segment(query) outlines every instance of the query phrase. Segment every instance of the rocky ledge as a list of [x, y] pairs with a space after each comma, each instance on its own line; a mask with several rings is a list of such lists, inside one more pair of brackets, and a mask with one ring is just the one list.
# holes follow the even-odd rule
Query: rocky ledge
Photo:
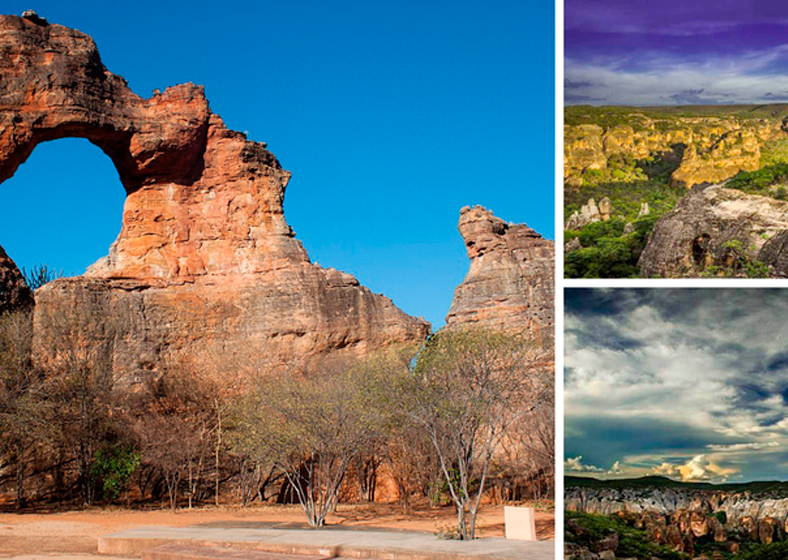
[[554, 242], [546, 239], [524, 224], [510, 224], [494, 216], [492, 212], [480, 206], [465, 207], [461, 210], [458, 228], [464, 240], [470, 262], [470, 269], [463, 283], [456, 289], [449, 313], [446, 318], [447, 328], [467, 327], [476, 325], [494, 329], [523, 330], [552, 329], [554, 322]]
[[31, 292], [18, 268], [14, 262], [0, 246], [0, 314], [5, 312], [22, 308], [28, 308], [32, 306], [33, 301]]
[[782, 117], [746, 118], [741, 116], [673, 117], [646, 116], [647, 109], [634, 109], [626, 118], [629, 124], [608, 125], [590, 124], [566, 125], [564, 129], [564, 178], [567, 185], [582, 187], [584, 174], [608, 169], [617, 158], [623, 157], [641, 161], [653, 158], [674, 162], [674, 169], [670, 177], [672, 185], [688, 187], [708, 182], [717, 182], [730, 178], [740, 171], [751, 171], [760, 168], [761, 147], [766, 142], [785, 139], [788, 127]]
[[[666, 488], [602, 488], [566, 487], [564, 504], [567, 511], [603, 515], [613, 515], [636, 529], [644, 530], [652, 541], [692, 555], [699, 541], [718, 543], [720, 547], [730, 553], [738, 552], [740, 542], [750, 541], [766, 544], [785, 540], [788, 533], [788, 498], [775, 495], [756, 495], [750, 492], [728, 492], [716, 490], [697, 490]], [[583, 533], [582, 525], [569, 519], [566, 530], [577, 536]], [[581, 551], [573, 548], [571, 558], [582, 558]], [[594, 552], [600, 553], [604, 550], [603, 546]], [[586, 556], [591, 559], [603, 556]]]

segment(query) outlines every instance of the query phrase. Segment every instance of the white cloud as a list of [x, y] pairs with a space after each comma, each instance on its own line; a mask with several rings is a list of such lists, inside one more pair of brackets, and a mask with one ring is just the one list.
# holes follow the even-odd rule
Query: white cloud
[[[736, 385], [744, 381], [737, 356], [752, 346], [764, 355], [783, 349], [779, 338], [772, 335], [784, 327], [777, 321], [785, 309], [760, 310], [752, 306], [750, 312], [720, 328], [722, 310], [709, 300], [690, 318], [666, 320], [658, 310], [647, 304], [635, 306], [628, 312], [609, 317], [582, 318], [571, 314], [566, 317], [565, 365], [573, 370], [565, 391], [565, 409], [568, 417], [611, 416], [625, 420], [632, 417], [657, 417], [666, 421], [692, 426], [725, 436], [751, 440], [769, 433], [788, 438], [788, 422], [769, 425], [764, 420], [771, 417], [788, 416], [788, 406], [778, 394], [758, 402], [758, 411], [740, 407], [735, 399], [739, 393]], [[597, 332], [604, 327], [612, 336], [638, 342], [632, 348], [619, 350], [588, 343], [583, 337], [585, 331]], [[758, 382], [767, 385], [773, 381], [766, 377]], [[740, 334], [745, 332], [750, 333], [745, 341]], [[735, 349], [717, 351], [714, 347]]]
[[654, 474], [676, 478], [680, 478], [683, 482], [695, 482], [699, 481], [712, 482], [724, 482], [730, 477], [739, 473], [737, 469], [728, 467], [724, 467], [714, 461], [704, 454], [700, 454], [695, 456], [684, 464], [676, 465], [670, 464], [666, 462], [652, 468], [652, 473]]
[[755, 442], [731, 444], [710, 444], [706, 447], [717, 452], [734, 451], [755, 450], [772, 449], [780, 446], [781, 444], [775, 441], [771, 441], [769, 442]]
[[670, 477], [675, 477], [679, 475], [678, 468], [675, 466], [664, 461], [663, 463], [652, 468], [652, 473], [658, 475]]
[[565, 75], [567, 80], [582, 85], [571, 89], [567, 98], [571, 104], [575, 95], [578, 102], [594, 99], [601, 104], [652, 105], [666, 105], [696, 103], [758, 103], [788, 100], [788, 76], [785, 72], [773, 70], [775, 63], [784, 61], [788, 55], [788, 44], [767, 50], [747, 52], [736, 56], [711, 56], [703, 60], [689, 60], [670, 54], [656, 52], [646, 55], [639, 53], [637, 59], [598, 57], [591, 61], [581, 61], [570, 58], [565, 59]]
[[567, 458], [564, 463], [564, 470], [567, 472], [587, 472], [602, 473], [606, 470], [593, 465], [587, 465], [582, 463], [582, 456], [578, 456], [573, 458]]
[[576, 473], [580, 472], [585, 473], [595, 473], [609, 475], [620, 475], [624, 473], [622, 469], [619, 461], [617, 461], [612, 465], [610, 469], [606, 469], [592, 465], [584, 464], [582, 461], [582, 456], [578, 456], [573, 458], [567, 458], [564, 463], [564, 468], [565, 472], [572, 472]]
[[[757, 478], [748, 463], [750, 455], [779, 454], [788, 449], [788, 406], [783, 395], [788, 384], [781, 362], [786, 361], [785, 337], [776, 334], [788, 332], [783, 319], [788, 312], [788, 298], [774, 291], [728, 290], [713, 297], [695, 291], [666, 290], [662, 299], [652, 294], [633, 301], [622, 289], [621, 304], [611, 313], [574, 313], [569, 309], [565, 319], [565, 363], [569, 371], [565, 387], [565, 423], [568, 440], [572, 442], [566, 453], [578, 455], [592, 449], [611, 449], [609, 461], [621, 461], [616, 468], [595, 470], [603, 476], [616, 469], [629, 475], [651, 473], [691, 480], [718, 481], [741, 474], [748, 479]], [[648, 425], [654, 425], [654, 438], [640, 443], [643, 455], [628, 454], [620, 439], [614, 442], [610, 426], [635, 427], [639, 438], [648, 437]], [[683, 433], [695, 443], [691, 448], [678, 444]], [[671, 430], [674, 425], [677, 431], [665, 435], [658, 430]], [[606, 427], [605, 431], [594, 433], [595, 426]]]

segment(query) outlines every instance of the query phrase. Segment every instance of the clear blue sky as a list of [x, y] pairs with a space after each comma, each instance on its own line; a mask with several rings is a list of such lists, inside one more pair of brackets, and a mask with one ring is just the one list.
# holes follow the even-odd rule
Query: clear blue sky
[[[552, 2], [492, 1], [373, 2], [369, 1], [208, 2], [79, 2], [12, 0], [3, 3], [2, 13], [18, 14], [32, 8], [48, 20], [84, 31], [94, 37], [107, 69], [126, 78], [135, 93], [148, 98], [154, 90], [189, 81], [204, 85], [211, 107], [233, 129], [247, 132], [251, 140], [263, 141], [293, 175], [285, 201], [286, 217], [314, 261], [352, 273], [365, 285], [392, 298], [403, 310], [441, 326], [455, 289], [468, 270], [468, 261], [456, 225], [461, 206], [482, 204], [507, 221], [524, 222], [551, 239], [554, 235], [554, 7]], [[21, 267], [43, 262], [76, 275], [104, 254], [119, 232], [124, 193], [110, 159], [88, 141], [68, 139], [40, 145], [13, 178], [0, 186], [0, 243]]]

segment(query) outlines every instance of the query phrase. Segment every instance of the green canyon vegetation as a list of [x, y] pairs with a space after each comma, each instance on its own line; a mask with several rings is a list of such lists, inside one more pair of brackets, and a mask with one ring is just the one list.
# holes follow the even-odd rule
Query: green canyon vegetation
[[785, 276], [779, 257], [785, 213], [784, 202], [788, 196], [788, 137], [783, 120], [788, 116], [787, 105], [649, 107], [645, 108], [572, 106], [565, 108], [564, 157], [565, 277], [752, 277]]

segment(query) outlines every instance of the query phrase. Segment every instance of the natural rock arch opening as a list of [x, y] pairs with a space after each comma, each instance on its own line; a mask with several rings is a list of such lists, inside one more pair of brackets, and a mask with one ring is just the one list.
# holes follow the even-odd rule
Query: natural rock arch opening
[[697, 267], [704, 269], [706, 264], [709, 247], [711, 240], [710, 236], [705, 233], [697, 237], [693, 240], [691, 248], [693, 261]]
[[[284, 217], [284, 195], [290, 176], [264, 144], [248, 141], [244, 134], [227, 129], [220, 117], [211, 112], [202, 87], [188, 84], [171, 87], [145, 100], [132, 92], [124, 79], [107, 71], [90, 36], [59, 25], [13, 16], [0, 16], [0, 157], [0, 182], [10, 178], [41, 142], [67, 137], [86, 138], [109, 156], [126, 191], [121, 230], [108, 255], [82, 276], [54, 281], [35, 293], [34, 342], [46, 340], [49, 316], [67, 320], [71, 332], [78, 330], [83, 340], [105, 341], [115, 375], [146, 375], [171, 358], [188, 355], [205, 369], [211, 369], [214, 357], [242, 354], [274, 364], [285, 364], [338, 352], [360, 355], [391, 344], [420, 342], [429, 332], [429, 323], [402, 313], [387, 297], [373, 294], [350, 275], [313, 264]], [[49, 354], [45, 342], [34, 346], [43, 361]], [[121, 325], [117, 330], [103, 328], [105, 323]], [[226, 369], [217, 361], [216, 372]]]
[[69, 138], [40, 144], [14, 175], [0, 186], [0, 244], [19, 267], [30, 271], [34, 265], [44, 265], [67, 276], [82, 275], [88, 267], [106, 255], [121, 229], [123, 207], [126, 196], [113, 163], [102, 151], [85, 139]]

